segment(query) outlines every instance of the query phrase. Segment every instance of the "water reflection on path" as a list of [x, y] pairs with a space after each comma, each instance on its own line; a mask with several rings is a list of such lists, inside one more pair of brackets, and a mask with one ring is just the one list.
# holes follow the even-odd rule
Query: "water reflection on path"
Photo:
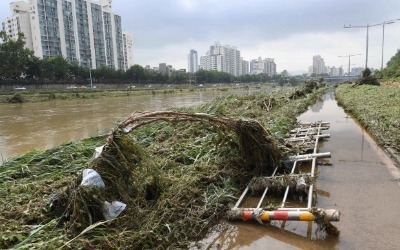
[[327, 131], [331, 136], [320, 148], [320, 152], [331, 152], [333, 158], [318, 162], [325, 163], [329, 162], [333, 165], [322, 165], [318, 166], [317, 195], [317, 206], [325, 209], [333, 208], [342, 212], [341, 221], [332, 223], [342, 232], [339, 237], [327, 235], [316, 230], [315, 224], [310, 222], [288, 222], [276, 221], [263, 225], [251, 222], [223, 222], [204, 240], [198, 243], [199, 249], [399, 249], [400, 243], [400, 216], [398, 216], [400, 188], [398, 180], [400, 172], [369, 136], [336, 103], [333, 90], [330, 90], [306, 112], [297, 119], [302, 122], [313, 121], [322, 121], [330, 122], [331, 126]]

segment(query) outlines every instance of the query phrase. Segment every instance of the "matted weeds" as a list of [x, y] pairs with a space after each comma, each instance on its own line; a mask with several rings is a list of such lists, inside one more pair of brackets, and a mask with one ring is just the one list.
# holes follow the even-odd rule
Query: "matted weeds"
[[[210, 122], [159, 122], [140, 127], [127, 135], [120, 127], [114, 130], [111, 137], [99, 137], [64, 145], [45, 152], [34, 152], [7, 162], [0, 167], [0, 189], [2, 193], [2, 201], [0, 207], [0, 248], [40, 249], [80, 249], [151, 249], [186, 248], [190, 241], [203, 237], [209, 228], [226, 214], [240, 191], [254, 175], [270, 168], [277, 158], [266, 155], [261, 159], [245, 157], [250, 154], [262, 156], [255, 146], [246, 144], [247, 140], [259, 139], [266, 135], [279, 152], [280, 157], [294, 152], [282, 140], [295, 125], [297, 115], [305, 110], [315, 99], [319, 92], [313, 92], [300, 99], [290, 100], [293, 89], [274, 93], [263, 93], [222, 98], [195, 108], [172, 111], [187, 114], [203, 113], [207, 117], [231, 117], [232, 127]], [[102, 217], [101, 208], [103, 200], [118, 200], [127, 204], [126, 209], [116, 218], [106, 223]], [[93, 168], [100, 174], [106, 184], [104, 189], [80, 186], [81, 174], [84, 168]], [[256, 123], [269, 132], [262, 132], [260, 138], [241, 137], [243, 132], [258, 133]], [[46, 205], [54, 193], [58, 193], [59, 209], [54, 209]], [[94, 148], [107, 143], [101, 157], [91, 160]]]
[[400, 110], [399, 106], [400, 100], [400, 88], [396, 86], [383, 85], [381, 86], [361, 85], [356, 88], [352, 88], [351, 85], [340, 85], [336, 91], [336, 97], [339, 104], [356, 119], [369, 133], [373, 135], [380, 145], [387, 148], [392, 148], [400, 156]]

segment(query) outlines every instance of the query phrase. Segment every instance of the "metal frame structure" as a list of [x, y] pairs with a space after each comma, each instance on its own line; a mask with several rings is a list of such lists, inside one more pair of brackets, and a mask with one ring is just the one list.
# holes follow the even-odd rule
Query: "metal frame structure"
[[[287, 185], [283, 198], [279, 207], [272, 211], [264, 210], [261, 206], [268, 192], [268, 187], [266, 187], [258, 203], [257, 207], [253, 208], [245, 208], [239, 207], [242, 203], [247, 194], [250, 189], [249, 184], [245, 189], [231, 211], [234, 215], [232, 218], [247, 220], [255, 220], [260, 222], [264, 221], [279, 220], [312, 221], [314, 221], [318, 219], [316, 215], [324, 216], [324, 218], [330, 221], [340, 221], [340, 213], [333, 209], [324, 210], [319, 208], [312, 207], [313, 201], [314, 185], [310, 184], [306, 193], [308, 193], [307, 207], [286, 207], [287, 200], [290, 186]], [[329, 138], [330, 134], [322, 134], [321, 131], [329, 129], [329, 123], [325, 122], [317, 122], [313, 123], [302, 123], [299, 128], [292, 130], [287, 141], [304, 143], [305, 142], [314, 143], [313, 153], [293, 156], [289, 158], [293, 165], [290, 174], [294, 174], [299, 162], [311, 161], [311, 170], [308, 174], [312, 179], [315, 175], [316, 163], [317, 158], [325, 158], [331, 156], [330, 152], [322, 153], [318, 153], [318, 144], [321, 138]], [[277, 177], [276, 175], [278, 167], [276, 167], [270, 177]]]

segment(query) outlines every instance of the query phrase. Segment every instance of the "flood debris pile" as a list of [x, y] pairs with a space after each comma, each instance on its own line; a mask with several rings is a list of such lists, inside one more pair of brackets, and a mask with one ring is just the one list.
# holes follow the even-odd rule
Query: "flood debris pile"
[[120, 125], [120, 128], [124, 129], [126, 132], [130, 132], [140, 127], [151, 123], [160, 121], [177, 122], [199, 122], [212, 125], [208, 129], [220, 135], [225, 134], [234, 133], [234, 136], [237, 140], [237, 145], [231, 145], [236, 146], [246, 166], [253, 166], [255, 170], [255, 174], [271, 173], [275, 166], [279, 165], [281, 156], [277, 144], [272, 136], [268, 131], [264, 129], [262, 125], [256, 121], [230, 118], [202, 113], [189, 113], [173, 111], [160, 111], [158, 112], [153, 112], [134, 114]]
[[375, 76], [373, 76], [371, 70], [368, 68], [366, 68], [362, 73], [362, 75], [358, 78], [356, 82], [353, 86], [354, 87], [356, 87], [360, 85], [373, 85], [380, 86], [380, 84], [378, 80], [377, 80]]
[[321, 83], [323, 82], [319, 82], [312, 80], [306, 80], [304, 83], [304, 87], [301, 88], [295, 91], [289, 98], [292, 99], [304, 98], [306, 95], [311, 93], [317, 89], [324, 86], [325, 85]]
[[[82, 185], [83, 181], [79, 178], [66, 192], [58, 195], [57, 204], [62, 206], [55, 206], [54, 211], [64, 211], [60, 218], [66, 221], [66, 226], [72, 235], [78, 235], [81, 231], [97, 222], [107, 220], [105, 204], [117, 201], [127, 206], [120, 216], [114, 219], [111, 223], [113, 228], [130, 231], [125, 235], [124, 247], [128, 245], [134, 248], [153, 248], [160, 245], [165, 246], [183, 247], [188, 241], [204, 234], [205, 230], [223, 216], [235, 194], [234, 180], [238, 175], [267, 173], [280, 163], [280, 153], [273, 138], [259, 123], [253, 121], [214, 116], [202, 113], [192, 113], [173, 111], [161, 111], [159, 112], [138, 113], [131, 116], [112, 132], [100, 155], [89, 164], [89, 169], [96, 171], [104, 182], [99, 185]], [[178, 171], [191, 171], [193, 176], [187, 177], [185, 172], [181, 173], [179, 178], [166, 175], [144, 150], [128, 134], [146, 125], [160, 121], [176, 123], [196, 122], [200, 123], [198, 129], [206, 129], [214, 134], [223, 133], [233, 133], [230, 144], [224, 144], [222, 134], [220, 139], [208, 153], [218, 155], [223, 158], [224, 151], [232, 151], [239, 156], [235, 161], [240, 162], [242, 170], [230, 163], [229, 159], [223, 164], [215, 162], [210, 165], [202, 163], [186, 165], [179, 165], [166, 171], [174, 172]], [[101, 247], [111, 247], [109, 241], [101, 242]]]
[[313, 177], [308, 174], [286, 174], [282, 175], [269, 177], [262, 176], [253, 178], [248, 185], [252, 193], [256, 193], [265, 190], [265, 188], [271, 188], [280, 191], [287, 188], [286, 187], [298, 189], [302, 186], [308, 186], [315, 183], [317, 177]]
[[25, 100], [22, 94], [21, 93], [17, 93], [15, 94], [11, 97], [7, 99], [7, 102], [10, 103], [24, 103], [25, 101]]
[[[0, 221], [4, 222], [0, 232], [4, 236], [0, 241], [1, 248], [19, 247], [36, 248], [40, 247], [74, 249], [84, 248], [103, 249], [151, 249], [186, 248], [190, 242], [202, 237], [212, 225], [225, 216], [241, 189], [255, 176], [271, 174], [271, 170], [280, 165], [283, 157], [291, 151], [281, 139], [293, 126], [297, 115], [305, 110], [319, 93], [315, 92], [300, 99], [292, 100], [288, 98], [294, 91], [289, 90], [277, 93], [272, 97], [270, 93], [259, 93], [251, 95], [222, 98], [196, 108], [155, 112], [135, 113], [114, 129], [109, 135], [86, 145], [83, 149], [65, 145], [51, 151], [51, 155], [37, 155], [5, 164], [15, 173], [21, 173], [21, 166], [30, 169], [28, 174], [22, 175], [15, 179], [1, 179], [0, 184], [2, 189], [7, 191], [7, 200], [10, 204], [3, 204], [0, 208]], [[26, 185], [25, 192], [32, 192], [31, 198], [25, 197], [16, 203], [17, 191]], [[94, 173], [98, 174], [99, 185], [86, 185], [86, 177]], [[23, 213], [31, 214], [29, 222], [15, 215]], [[120, 211], [111, 211], [112, 204], [119, 205]], [[101, 147], [96, 156], [92, 156], [95, 147]], [[265, 104], [261, 106], [259, 100], [274, 100]], [[4, 211], [13, 207], [13, 214], [8, 214]], [[109, 218], [110, 211], [115, 213]]]

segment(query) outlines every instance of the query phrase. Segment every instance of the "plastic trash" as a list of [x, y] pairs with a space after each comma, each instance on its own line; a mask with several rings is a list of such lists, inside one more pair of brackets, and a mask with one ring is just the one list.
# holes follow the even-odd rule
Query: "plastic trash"
[[94, 154], [92, 158], [95, 159], [99, 157], [102, 152], [105, 145], [98, 147], [95, 148], [95, 150]]
[[91, 169], [84, 169], [83, 172], [82, 181], [80, 185], [83, 186], [94, 186], [102, 188], [106, 187], [105, 186], [105, 184], [101, 177], [95, 170]]
[[103, 214], [105, 219], [108, 220], [112, 219], [116, 217], [126, 208], [126, 204], [123, 203], [118, 201], [114, 201], [111, 203], [110, 203], [106, 201], [104, 203], [103, 210]]

